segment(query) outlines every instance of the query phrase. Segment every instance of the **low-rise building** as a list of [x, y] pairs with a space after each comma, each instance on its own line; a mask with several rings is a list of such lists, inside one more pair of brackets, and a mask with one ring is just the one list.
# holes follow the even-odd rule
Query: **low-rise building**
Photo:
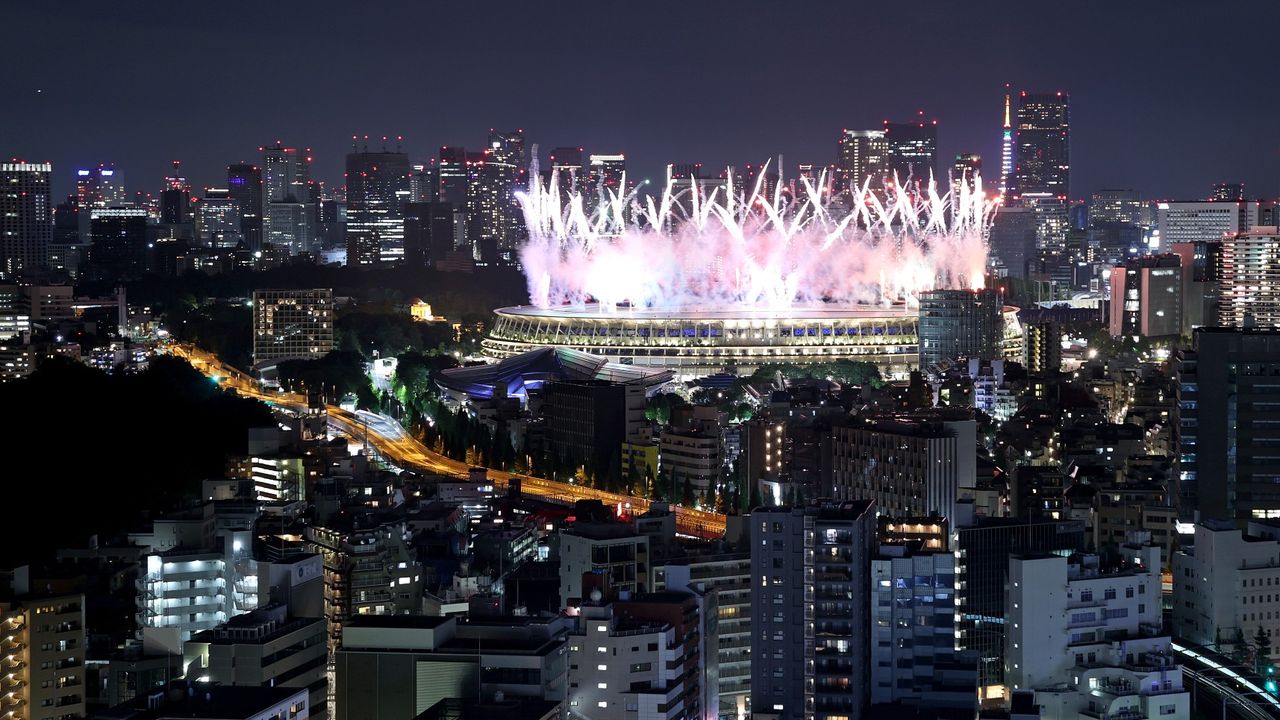
[[1190, 644], [1228, 647], [1250, 642], [1260, 629], [1269, 637], [1280, 637], [1280, 544], [1259, 524], [1252, 523], [1243, 534], [1236, 524], [1228, 521], [1205, 521], [1195, 526], [1193, 546], [1179, 549], [1173, 556], [1173, 633]]

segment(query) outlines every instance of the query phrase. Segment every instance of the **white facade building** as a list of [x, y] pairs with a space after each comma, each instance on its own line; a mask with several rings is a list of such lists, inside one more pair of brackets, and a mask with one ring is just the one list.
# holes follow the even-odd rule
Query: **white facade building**
[[1157, 228], [1159, 232], [1159, 248], [1153, 247], [1152, 251], [1165, 251], [1174, 243], [1221, 240], [1225, 236], [1247, 231], [1259, 223], [1258, 202], [1173, 201], [1157, 203]]
[[1017, 555], [1010, 557], [1005, 671], [1006, 683], [1012, 690], [1033, 689], [1045, 720], [1074, 720], [1084, 713], [1103, 718], [1131, 718], [1135, 720], [1185, 720], [1190, 717], [1188, 693], [1183, 688], [1181, 669], [1176, 665], [1161, 623], [1160, 547], [1152, 545], [1123, 544], [1121, 567], [1103, 569], [1097, 556]]
[[1248, 534], [1243, 534], [1233, 522], [1207, 521], [1195, 526], [1194, 546], [1174, 553], [1172, 562], [1174, 585], [1173, 633], [1190, 643], [1228, 645], [1241, 642], [1250, 643], [1260, 627], [1269, 637], [1280, 637], [1280, 542], [1262, 537], [1269, 528], [1250, 522]]
[[619, 523], [580, 523], [559, 533], [560, 576], [560, 596], [562, 606], [575, 599], [583, 600], [583, 573], [600, 572], [606, 576], [608, 588], [616, 591], [645, 592], [652, 587], [650, 574], [649, 551], [649, 538], [632, 530], [630, 526]]

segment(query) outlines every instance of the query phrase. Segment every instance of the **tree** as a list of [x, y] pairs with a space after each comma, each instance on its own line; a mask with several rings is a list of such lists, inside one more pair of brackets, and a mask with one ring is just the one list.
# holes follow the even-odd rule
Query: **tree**
[[694, 492], [690, 478], [686, 475], [683, 480], [683, 483], [681, 497], [681, 504], [687, 507], [692, 507], [695, 500]]
[[1270, 638], [1266, 633], [1263, 628], [1259, 625], [1253, 640], [1256, 662], [1256, 669], [1259, 675], [1267, 676], [1275, 672], [1270, 660]]

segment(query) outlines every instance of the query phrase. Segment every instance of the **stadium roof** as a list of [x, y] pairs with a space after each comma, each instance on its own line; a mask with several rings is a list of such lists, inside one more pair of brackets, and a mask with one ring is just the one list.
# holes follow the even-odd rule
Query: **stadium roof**
[[444, 370], [437, 383], [445, 392], [458, 399], [486, 399], [501, 395], [524, 397], [528, 389], [537, 389], [547, 382], [556, 381], [583, 382], [599, 381], [631, 385], [642, 385], [648, 390], [670, 381], [674, 376], [671, 370], [634, 366], [611, 362], [602, 357], [564, 347], [545, 347], [505, 359], [495, 364], [472, 366]]

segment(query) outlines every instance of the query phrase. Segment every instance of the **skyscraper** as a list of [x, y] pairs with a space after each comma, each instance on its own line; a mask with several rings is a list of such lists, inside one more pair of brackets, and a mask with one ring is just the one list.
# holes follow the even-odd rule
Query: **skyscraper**
[[558, 147], [551, 150], [549, 158], [552, 172], [558, 177], [558, 188], [562, 197], [568, 197], [571, 193], [583, 190], [580, 186], [585, 185], [584, 162], [583, 147]]
[[261, 250], [263, 239], [263, 178], [261, 169], [255, 165], [243, 163], [228, 165], [227, 180], [230, 197], [236, 202], [239, 209], [241, 221], [241, 238], [246, 248], [252, 251]]
[[921, 119], [916, 122], [902, 123], [893, 123], [886, 121], [884, 127], [884, 138], [886, 145], [886, 170], [890, 177], [901, 183], [906, 183], [910, 180], [925, 185], [935, 178], [937, 171], [937, 121], [925, 121]]
[[1142, 222], [1144, 205], [1137, 190], [1129, 189], [1103, 189], [1093, 193], [1089, 206], [1089, 222], [1091, 226], [1098, 226], [1107, 223], [1122, 223], [1135, 226]]
[[627, 191], [624, 186], [626, 167], [625, 156], [621, 154], [611, 155], [593, 154], [589, 156], [588, 173], [586, 188], [582, 191], [584, 202], [584, 209], [589, 215], [596, 210], [602, 199], [608, 199], [611, 193], [621, 195]]
[[1280, 331], [1269, 329], [1201, 328], [1193, 333], [1193, 349], [1180, 352], [1176, 364], [1177, 401], [1174, 405], [1179, 515], [1188, 520], [1198, 513], [1200, 520], [1230, 520], [1241, 524], [1250, 519], [1274, 517], [1280, 513], [1280, 470], [1274, 458], [1275, 448], [1280, 446], [1280, 427], [1275, 422], [1275, 369], [1280, 358]]
[[1069, 96], [1064, 93], [1029, 93], [1024, 91], [1020, 94], [1017, 112], [1014, 167], [1010, 192], [1015, 201], [1028, 196], [1049, 197], [1065, 201], [1069, 193]]
[[1211, 197], [1209, 198], [1213, 201], [1224, 202], [1239, 202], [1245, 200], [1244, 185], [1241, 183], [1217, 183], [1213, 185]]
[[80, 208], [91, 209], [116, 206], [126, 201], [126, 195], [121, 176], [112, 163], [101, 163], [97, 167], [77, 170], [76, 194]]
[[1110, 332], [1113, 337], [1178, 337], [1182, 329], [1182, 304], [1183, 282], [1181, 261], [1178, 255], [1156, 255], [1131, 259], [1124, 265], [1112, 267], [1111, 275]]
[[451, 204], [439, 202], [415, 202], [406, 204], [404, 208], [405, 256], [405, 264], [414, 267], [424, 267], [429, 263], [437, 263], [455, 249], [454, 209]]
[[10, 280], [22, 274], [42, 268], [47, 264], [48, 249], [53, 233], [50, 181], [51, 167], [50, 163], [29, 163], [15, 160], [7, 163], [0, 163], [0, 276]]
[[950, 170], [950, 190], [957, 196], [962, 185], [967, 186], [971, 192], [976, 188], [976, 179], [981, 175], [982, 167], [982, 155], [974, 153], [963, 153], [956, 156]]
[[870, 577], [875, 528], [875, 504], [869, 501], [827, 502], [802, 507], [761, 507], [751, 513], [752, 606], [751, 695], [754, 712], [767, 713], [783, 720], [861, 720], [869, 703], [870, 649]]
[[273, 202], [309, 202], [311, 193], [310, 188], [311, 180], [310, 166], [312, 160], [309, 149], [302, 150], [285, 147], [278, 140], [274, 146], [259, 148], [263, 155], [262, 171], [264, 207]]
[[402, 258], [404, 233], [402, 207], [409, 197], [409, 163], [407, 153], [385, 151], [371, 152], [366, 149], [348, 154], [346, 160], [347, 216], [346, 230], [347, 248], [347, 265], [354, 266], [398, 261]]
[[204, 198], [198, 205], [198, 217], [199, 239], [203, 245], [215, 248], [233, 248], [239, 245], [242, 235], [241, 215], [238, 202], [232, 197], [229, 188], [206, 188]]
[[850, 190], [861, 187], [870, 178], [877, 186], [887, 169], [888, 144], [884, 130], [855, 130], [843, 129], [839, 137], [836, 164], [836, 180], [840, 190]]
[[413, 164], [410, 175], [410, 197], [412, 202], [427, 203], [439, 201], [439, 190], [440, 180], [438, 167], [434, 159], [428, 164]]
[[91, 236], [90, 259], [101, 280], [116, 280], [140, 275], [146, 268], [148, 211], [144, 209], [134, 208], [106, 208], [91, 211]]
[[523, 131], [498, 132], [491, 129], [482, 168], [483, 183], [488, 186], [483, 191], [483, 201], [480, 206], [480, 236], [487, 246], [491, 241], [495, 251], [494, 257], [484, 259], [505, 262], [514, 262], [516, 249], [524, 238], [525, 228], [522, 209], [516, 197], [517, 190], [526, 187], [528, 182], [528, 159]]

